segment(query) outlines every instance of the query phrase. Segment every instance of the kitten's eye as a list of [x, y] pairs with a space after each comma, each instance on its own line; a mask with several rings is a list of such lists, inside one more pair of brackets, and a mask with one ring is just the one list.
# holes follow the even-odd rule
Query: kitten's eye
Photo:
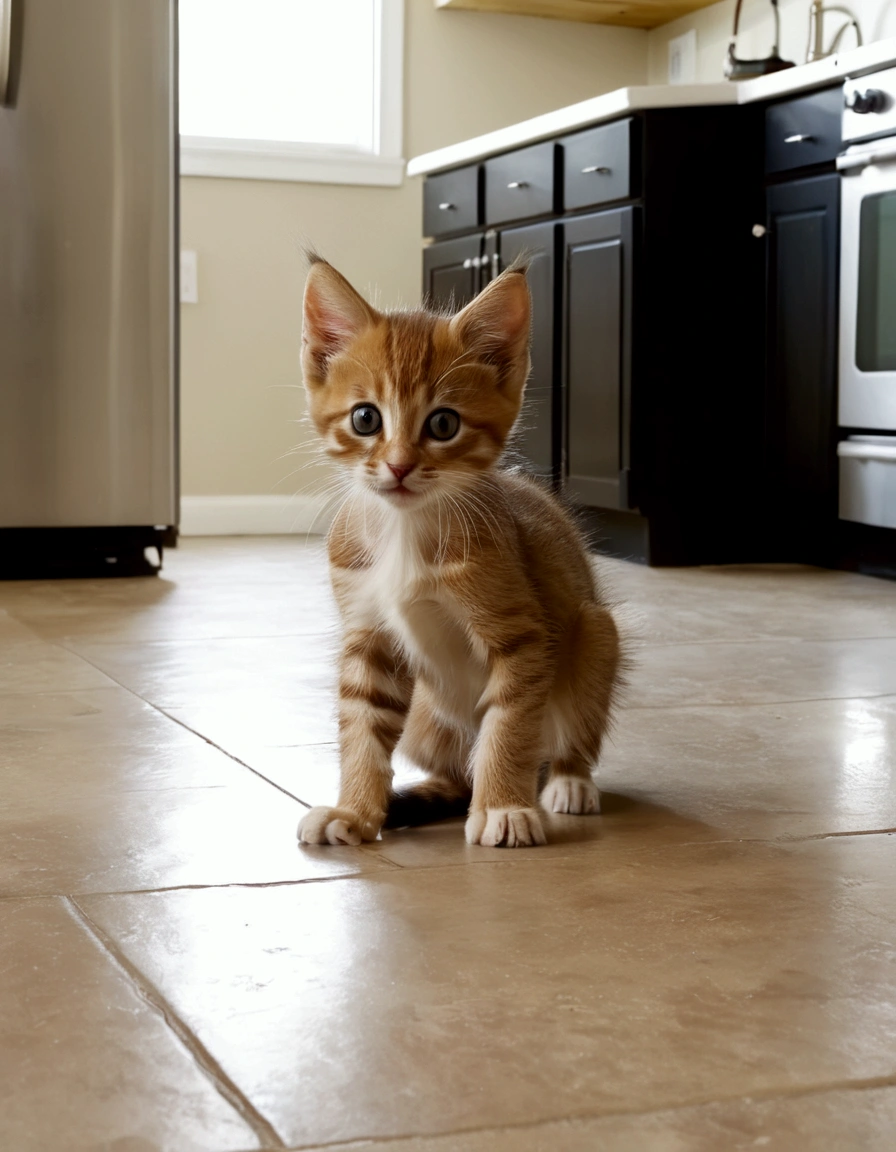
[[359, 435], [366, 436], [371, 435], [379, 431], [382, 426], [382, 419], [378, 410], [373, 405], [363, 404], [355, 407], [352, 411], [351, 417], [353, 428]]
[[444, 441], [449, 440], [455, 436], [460, 426], [460, 417], [455, 411], [448, 409], [440, 409], [430, 415], [426, 424], [426, 430], [431, 437], [437, 440]]

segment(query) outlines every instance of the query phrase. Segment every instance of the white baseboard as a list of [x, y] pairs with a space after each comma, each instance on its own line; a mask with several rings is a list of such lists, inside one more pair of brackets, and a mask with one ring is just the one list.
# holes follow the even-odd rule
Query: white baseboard
[[317, 497], [299, 494], [293, 496], [279, 495], [181, 496], [180, 534], [186, 536], [285, 535], [290, 534], [325, 534], [330, 524], [330, 510], [325, 502]]

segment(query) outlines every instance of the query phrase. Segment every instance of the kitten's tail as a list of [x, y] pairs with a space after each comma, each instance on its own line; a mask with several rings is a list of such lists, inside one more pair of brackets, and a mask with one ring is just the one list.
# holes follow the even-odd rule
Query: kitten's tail
[[454, 817], [465, 816], [468, 811], [472, 793], [465, 785], [451, 781], [429, 780], [397, 791], [392, 795], [383, 828], [392, 829], [427, 824]]

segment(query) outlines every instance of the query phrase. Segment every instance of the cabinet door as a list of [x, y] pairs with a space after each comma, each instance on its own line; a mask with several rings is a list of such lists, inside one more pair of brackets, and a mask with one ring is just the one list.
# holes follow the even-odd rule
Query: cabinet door
[[474, 298], [480, 288], [480, 267], [482, 259], [483, 237], [481, 232], [470, 236], [434, 243], [423, 250], [423, 297], [428, 306], [440, 309], [457, 310]]
[[505, 268], [520, 256], [530, 259], [528, 279], [532, 302], [531, 356], [532, 364], [523, 411], [518, 424], [517, 448], [536, 471], [547, 478], [554, 478], [558, 471], [560, 414], [558, 379], [559, 374], [556, 369], [555, 324], [556, 306], [555, 248], [558, 226], [553, 222], [506, 230], [499, 234], [501, 268]]
[[837, 514], [836, 398], [838, 257], [840, 177], [831, 175], [776, 186], [768, 189], [768, 341], [766, 435], [770, 503], [783, 559], [821, 559], [832, 546]]
[[566, 487], [571, 498], [585, 506], [624, 509], [631, 507], [629, 488], [631, 414], [631, 347], [635, 219], [639, 209], [628, 207], [567, 221], [564, 225], [564, 326], [563, 371], [566, 395]]

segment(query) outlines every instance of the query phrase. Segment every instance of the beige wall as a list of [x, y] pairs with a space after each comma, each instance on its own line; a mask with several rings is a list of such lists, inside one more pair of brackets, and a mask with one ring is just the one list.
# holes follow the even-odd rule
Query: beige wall
[[[651, 83], [666, 83], [668, 74], [668, 40], [693, 28], [697, 30], [698, 82], [710, 82], [723, 80], [723, 65], [733, 25], [735, 0], [724, 0], [648, 33], [649, 57], [649, 79]], [[743, 59], [769, 55], [773, 37], [772, 10], [768, 0], [745, 0], [741, 16], [741, 33], [738, 38], [737, 52]], [[805, 61], [807, 48], [809, 0], [779, 0], [781, 19], [780, 55], [799, 64]], [[896, 35], [896, 0], [838, 0], [858, 17], [865, 43]], [[825, 44], [829, 42], [843, 20], [836, 13], [825, 17]], [[854, 33], [850, 29], [841, 41], [844, 47], [855, 46]]]
[[[200, 304], [182, 307], [182, 491], [188, 495], [287, 495], [320, 484], [325, 473], [314, 467], [288, 474], [308, 461], [307, 454], [281, 458], [311, 434], [295, 422], [304, 412], [297, 361], [304, 271], [300, 251], [304, 242], [312, 243], [363, 290], [374, 291], [382, 306], [417, 302], [420, 289], [421, 181], [408, 181], [397, 189], [213, 179], [182, 179], [182, 246], [198, 251]], [[405, 156], [410, 157], [618, 87], [646, 82], [648, 35], [642, 31], [509, 16], [435, 10], [432, 0], [408, 0], [405, 35]]]

